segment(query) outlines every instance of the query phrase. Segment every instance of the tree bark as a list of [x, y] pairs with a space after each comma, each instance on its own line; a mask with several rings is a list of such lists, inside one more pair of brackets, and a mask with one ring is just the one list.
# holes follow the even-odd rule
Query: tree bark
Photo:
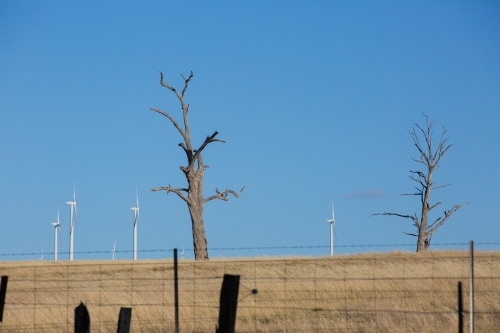
[[188, 207], [191, 219], [192, 226], [193, 246], [195, 258], [198, 260], [208, 260], [208, 255], [206, 235], [204, 226], [203, 215], [204, 202], [203, 197], [203, 170], [194, 173], [194, 175], [189, 182], [190, 185], [188, 195], [189, 199]]

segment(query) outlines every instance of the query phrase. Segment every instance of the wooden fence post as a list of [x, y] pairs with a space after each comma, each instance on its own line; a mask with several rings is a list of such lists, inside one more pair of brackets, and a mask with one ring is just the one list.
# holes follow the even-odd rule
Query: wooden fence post
[[90, 333], [90, 318], [89, 313], [85, 305], [81, 301], [80, 305], [75, 308], [75, 326], [74, 333]]
[[0, 292], [0, 322], [2, 322], [3, 318], [3, 314], [5, 302], [6, 293], [7, 289], [8, 276], [3, 276], [1, 277]]
[[240, 275], [231, 275], [225, 274], [223, 280], [221, 291], [220, 299], [219, 322], [218, 328], [216, 329], [216, 333], [235, 333], [236, 315], [238, 297]]
[[117, 333], [129, 333], [130, 331], [131, 317], [132, 308], [126, 308], [122, 307], [120, 308], [118, 324]]
[[462, 283], [460, 282], [458, 282], [458, 331], [459, 333], [463, 333], [463, 307], [462, 288]]

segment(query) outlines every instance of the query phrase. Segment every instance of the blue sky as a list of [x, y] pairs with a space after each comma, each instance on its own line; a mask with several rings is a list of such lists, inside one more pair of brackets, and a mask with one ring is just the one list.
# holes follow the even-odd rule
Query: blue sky
[[[448, 125], [451, 147], [434, 176], [438, 184], [453, 184], [433, 194], [432, 200], [444, 202], [433, 218], [454, 205], [468, 202], [433, 236], [433, 243], [499, 242], [500, 227], [497, 212], [500, 154], [500, 112], [500, 4], [496, 2], [432, 2], [265, 1], [212, 2], [124, 1], [46, 2], [4, 1], [0, 3], [0, 155], [0, 253], [52, 252], [53, 226], [59, 206], [61, 213], [61, 252], [68, 250], [69, 202], [76, 186], [78, 225], [75, 234], [75, 251], [109, 251], [116, 239], [118, 252], [132, 250], [132, 211], [137, 187], [140, 205], [139, 249], [192, 248], [190, 220], [186, 205], [173, 194], [149, 192], [154, 186], [185, 186], [179, 166], [185, 163], [179, 134], [166, 118], [148, 109], [156, 106], [179, 119], [182, 114], [174, 94], [159, 85], [159, 70], [171, 85], [182, 88], [181, 74], [195, 73], [187, 93], [193, 142], [199, 144], [216, 129], [227, 144], [209, 144], [203, 159], [210, 166], [205, 175], [205, 196], [227, 186], [236, 189], [247, 186], [239, 200], [209, 202], [204, 211], [209, 248], [281, 246], [328, 246], [331, 200], [335, 203], [338, 245], [371, 244], [412, 244], [416, 240], [401, 231], [414, 232], [410, 219], [369, 216], [382, 210], [408, 214], [419, 212], [418, 197], [399, 197], [413, 188], [408, 172], [418, 167], [410, 158], [418, 156], [406, 129], [424, 121], [422, 111], [436, 122], [436, 131]], [[296, 254], [320, 255], [329, 251], [325, 248], [260, 251], [213, 251], [212, 256]], [[378, 248], [338, 248], [338, 252], [370, 251]], [[74, 258], [108, 258], [109, 254], [81, 254]], [[155, 258], [171, 254], [149, 252], [138, 257]], [[3, 256], [7, 259], [32, 259], [37, 256]], [[402, 249], [413, 251], [413, 247], [389, 247], [382, 250]], [[117, 257], [132, 257], [127, 251]]]

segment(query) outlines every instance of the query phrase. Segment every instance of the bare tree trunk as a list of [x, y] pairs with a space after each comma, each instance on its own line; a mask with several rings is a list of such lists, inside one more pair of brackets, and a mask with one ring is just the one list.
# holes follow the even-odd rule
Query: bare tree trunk
[[195, 258], [199, 260], [207, 260], [208, 256], [206, 236], [204, 225], [203, 216], [204, 201], [202, 188], [203, 184], [203, 171], [198, 171], [190, 182], [188, 196], [190, 200], [188, 206], [191, 218], [192, 226], [193, 246]]
[[[418, 159], [412, 158], [413, 161], [424, 165], [427, 169], [427, 174], [420, 171], [411, 171], [410, 179], [418, 183], [419, 186], [415, 187], [417, 193], [401, 194], [404, 195], [412, 195], [419, 196], [421, 201], [421, 214], [420, 221], [416, 215], [407, 215], [387, 212], [374, 214], [371, 216], [380, 215], [396, 216], [411, 219], [414, 225], [418, 230], [417, 234], [408, 233], [404, 232], [405, 234], [417, 237], [417, 252], [426, 251], [429, 247], [433, 233], [455, 212], [463, 206], [469, 204], [456, 205], [449, 210], [444, 212], [444, 217], [440, 217], [430, 224], [428, 222], [429, 212], [442, 203], [440, 201], [430, 206], [430, 198], [432, 190], [448, 186], [450, 184], [434, 187], [433, 176], [434, 171], [439, 168], [440, 159], [452, 145], [447, 143], [448, 139], [444, 137], [449, 129], [444, 128], [436, 149], [434, 150], [432, 146], [432, 128], [435, 122], [429, 122], [428, 117], [424, 114], [426, 121], [426, 126], [425, 130], [417, 124], [412, 129], [408, 131], [420, 155]], [[425, 144], [421, 144], [420, 136], [422, 136]]]
[[[244, 187], [238, 192], [228, 189], [222, 192], [215, 188], [216, 194], [204, 199], [203, 196], [203, 180], [204, 170], [209, 167], [204, 165], [201, 153], [207, 145], [213, 142], [220, 142], [224, 143], [225, 141], [215, 138], [218, 132], [216, 131], [205, 139], [198, 149], [193, 149], [191, 141], [188, 114], [190, 105], [184, 103], [184, 95], [193, 76], [193, 71], [188, 78], [182, 77], [184, 80], [184, 87], [181, 93], [171, 86], [163, 82], [163, 75], [160, 71], [160, 84], [175, 93], [180, 102], [183, 114], [183, 129], [171, 115], [159, 109], [152, 108], [150, 109], [168, 118], [181, 135], [184, 141], [177, 145], [182, 148], [187, 158], [187, 166], [181, 166], [180, 168], [186, 177], [188, 184], [187, 188], [161, 187], [152, 189], [152, 191], [157, 191], [164, 190], [168, 193], [173, 192], [187, 204], [191, 217], [194, 253], [196, 260], [208, 260], [208, 254], [206, 237], [203, 218], [203, 212], [204, 204], [215, 199], [227, 201], [227, 197], [229, 193], [238, 198]], [[187, 193], [187, 197], [182, 193]]]
[[417, 252], [424, 251], [429, 247], [430, 243], [430, 239], [427, 238], [427, 226], [429, 210], [430, 205], [429, 204], [430, 197], [432, 186], [432, 178], [433, 168], [429, 167], [428, 166], [428, 170], [425, 188], [422, 199], [421, 211], [421, 215], [420, 226], [418, 227]]

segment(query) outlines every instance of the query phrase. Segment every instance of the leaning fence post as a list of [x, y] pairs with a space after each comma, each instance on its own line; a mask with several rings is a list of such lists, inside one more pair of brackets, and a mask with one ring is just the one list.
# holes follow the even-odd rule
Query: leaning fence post
[[1, 277], [0, 292], [0, 322], [2, 322], [3, 318], [3, 313], [7, 288], [8, 276], [3, 276]]
[[463, 307], [462, 288], [462, 283], [460, 282], [458, 282], [458, 333], [463, 333]]
[[178, 286], [178, 263], [177, 252], [177, 248], [174, 248], [174, 298], [175, 318], [175, 333], [179, 333], [179, 305]]
[[75, 308], [75, 328], [74, 332], [77, 333], [90, 333], [90, 318], [89, 313], [85, 305], [81, 301], [80, 305]]
[[238, 299], [239, 283], [240, 275], [231, 275], [225, 274], [223, 280], [221, 291], [220, 299], [219, 322], [218, 328], [216, 329], [216, 333], [235, 333], [236, 315], [237, 305]]
[[117, 333], [129, 333], [130, 331], [131, 317], [132, 308], [126, 308], [122, 307], [120, 308], [118, 324]]

